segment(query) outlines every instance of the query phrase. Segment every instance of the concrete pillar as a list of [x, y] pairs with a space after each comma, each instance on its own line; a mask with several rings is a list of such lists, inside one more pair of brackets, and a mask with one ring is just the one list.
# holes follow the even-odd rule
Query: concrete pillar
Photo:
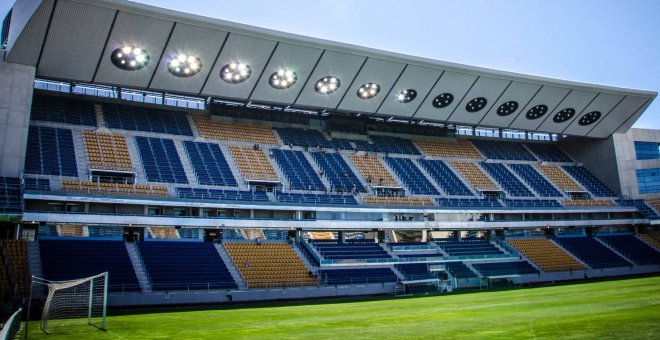
[[345, 243], [345, 232], [343, 231], [338, 231], [338, 239], [340, 243]]
[[426, 230], [422, 230], [422, 237], [421, 242], [427, 242], [428, 238], [428, 231]]
[[385, 231], [383, 230], [378, 230], [376, 233], [375, 242], [378, 243], [384, 242], [385, 238]]
[[0, 176], [11, 177], [21, 177], [24, 167], [32, 98], [35, 67], [9, 63], [0, 61]]

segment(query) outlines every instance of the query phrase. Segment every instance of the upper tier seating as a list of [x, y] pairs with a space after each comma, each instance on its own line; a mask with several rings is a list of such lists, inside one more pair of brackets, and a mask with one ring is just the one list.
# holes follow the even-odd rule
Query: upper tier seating
[[393, 137], [379, 136], [370, 136], [371, 143], [364, 141], [354, 141], [358, 150], [362, 151], [386, 153], [405, 154], [420, 155], [420, 153], [411, 140]]
[[323, 282], [329, 285], [348, 284], [382, 283], [385, 282], [394, 282], [398, 281], [397, 275], [389, 268], [361, 268], [357, 269], [335, 269], [319, 270], [319, 276]]
[[615, 197], [616, 195], [604, 184], [596, 177], [588, 171], [585, 167], [581, 166], [563, 166], [564, 170], [565, 170], [586, 188], [595, 197]]
[[21, 189], [20, 178], [0, 177], [0, 212], [5, 213], [21, 213], [23, 205], [23, 201]]
[[136, 136], [136, 140], [138, 149], [145, 173], [148, 181], [155, 182], [180, 183], [187, 184], [188, 181], [178, 154], [173, 141], [170, 139], [152, 138], [148, 137]]
[[428, 197], [418, 197], [404, 196], [406, 197], [398, 196], [393, 197], [385, 196], [362, 196], [361, 198], [367, 205], [376, 206], [418, 206], [434, 206], [432, 199]]
[[247, 229], [241, 229], [244, 235], [244, 239], [249, 240], [254, 240], [258, 239], [263, 241], [266, 237], [262, 230], [260, 229], [249, 229], [245, 228]]
[[549, 162], [573, 162], [571, 158], [566, 155], [560, 148], [553, 144], [547, 143], [528, 143], [524, 145], [526, 145], [536, 156], [539, 160]]
[[586, 191], [571, 178], [562, 171], [560, 167], [553, 165], [548, 165], [540, 164], [536, 167], [542, 173], [550, 180], [559, 188], [564, 191], [571, 192], [581, 192]]
[[214, 120], [208, 116], [199, 114], [192, 114], [191, 116], [196, 127], [202, 137], [209, 139], [236, 141], [260, 144], [279, 144], [270, 126], [263, 126]]
[[28, 135], [28, 139], [25, 163], [25, 173], [68, 176], [77, 177], [78, 173], [73, 139], [71, 130], [56, 128], [36, 126], [30, 126]]
[[133, 168], [124, 136], [120, 134], [85, 131], [83, 134], [83, 140], [86, 148], [89, 166], [94, 169], [126, 171], [133, 171]]
[[597, 237], [602, 241], [628, 258], [638, 265], [660, 264], [660, 252], [659, 252], [637, 238], [633, 235], [604, 235]]
[[504, 141], [482, 140], [472, 140], [472, 142], [481, 152], [484, 155], [489, 159], [512, 160], [532, 161], [536, 161], [533, 155], [526, 150], [522, 143], [508, 142]]
[[50, 180], [46, 178], [25, 178], [24, 181], [24, 186], [25, 190], [30, 190], [49, 191], [51, 190], [50, 185]]
[[237, 183], [232, 173], [223, 153], [218, 144], [187, 141], [183, 141], [184, 147], [187, 153], [199, 184], [207, 185], [230, 186], [237, 186]]
[[132, 105], [105, 103], [103, 109], [105, 123], [108, 128], [136, 131], [141, 131], [166, 134], [193, 136], [192, 130], [184, 113], [157, 108], [140, 107]]
[[502, 207], [502, 204], [496, 199], [491, 199], [471, 198], [465, 199], [441, 198], [437, 198], [436, 201], [440, 207], [453, 208], [483, 208]]
[[181, 239], [196, 239], [200, 240], [204, 238], [204, 230], [199, 228], [182, 228], [178, 230]]
[[452, 238], [447, 238], [443, 239], [434, 239], [434, 242], [450, 256], [473, 255], [480, 255], [503, 254], [503, 252], [498, 248], [485, 239], [477, 238], [466, 238], [459, 241]]
[[8, 262], [11, 268], [15, 280], [17, 291], [17, 295], [25, 296], [29, 293], [31, 280], [29, 270], [28, 263], [27, 246], [25, 240], [5, 240], [2, 245], [6, 247], [4, 254], [8, 255]]
[[535, 195], [527, 189], [504, 165], [500, 163], [490, 163], [482, 162], [481, 165], [502, 187], [507, 192], [508, 196], [519, 197], [532, 197]]
[[123, 241], [115, 240], [58, 239], [39, 239], [39, 248], [43, 273], [45, 279], [58, 281], [78, 279], [96, 275], [102, 272], [109, 272], [109, 291], [140, 291], [140, 286], [127, 251]]
[[462, 262], [446, 262], [445, 265], [445, 270], [450, 273], [453, 277], [458, 278], [471, 278], [477, 276], [473, 271]]
[[631, 266], [631, 264], [594, 239], [589, 237], [559, 237], [554, 240], [559, 244], [589, 266], [594, 269], [613, 267], [626, 267]]
[[93, 237], [97, 238], [101, 237], [114, 238], [122, 238], [124, 230], [124, 227], [114, 226], [91, 226], [91, 225], [87, 227], [88, 231], [89, 237]]
[[166, 186], [158, 186], [134, 184], [106, 183], [92, 182], [83, 182], [75, 180], [62, 180], [62, 191], [66, 192], [70, 192], [94, 194], [103, 194], [129, 196], [141, 196], [164, 197], [168, 197], [168, 191]]
[[84, 227], [81, 225], [59, 225], [59, 236], [64, 237], [84, 237], [85, 231], [84, 232]]
[[280, 182], [279, 178], [265, 154], [261, 149], [255, 151], [253, 147], [243, 147], [235, 145], [229, 145], [229, 149], [245, 180]]
[[149, 229], [151, 238], [170, 239], [178, 239], [180, 238], [175, 228], [171, 227], [166, 227], [153, 226], [149, 227]]
[[648, 233], [642, 233], [638, 235], [638, 236], [649, 244], [653, 246], [656, 250], [660, 251], [660, 232], [650, 232]]
[[288, 238], [288, 231], [286, 230], [280, 230], [266, 229], [264, 230], [263, 231], [263, 235], [264, 233], [266, 239], [271, 240], [287, 240]]
[[408, 189], [410, 193], [420, 195], [439, 195], [439, 193], [435, 187], [430, 183], [426, 176], [422, 173], [414, 162], [408, 158], [399, 158], [385, 157], [384, 159], [390, 167], [404, 183]]
[[289, 190], [312, 190], [325, 191], [327, 190], [314, 170], [302, 151], [275, 149], [273, 151], [273, 155], [276, 161], [289, 182], [290, 186]]
[[526, 261], [515, 261], [513, 262], [502, 262], [488, 263], [472, 264], [472, 266], [484, 276], [518, 275], [527, 274], [537, 274], [540, 272]]
[[580, 262], [575, 259], [564, 250], [546, 238], [520, 238], [516, 239], [509, 239], [506, 241], [530, 260], [537, 264], [544, 272], [557, 272], [579, 270], [584, 270], [586, 269]]
[[660, 212], [660, 198], [648, 198], [650, 199], [646, 199], [646, 202], [658, 212]]
[[347, 195], [318, 194], [294, 193], [284, 193], [278, 191], [275, 196], [278, 202], [287, 203], [314, 204], [329, 204], [352, 205], [357, 205], [357, 202], [353, 196]]
[[607, 207], [616, 205], [612, 200], [604, 199], [565, 199], [560, 202], [566, 207]]
[[331, 240], [336, 238], [332, 232], [310, 232], [312, 231], [308, 232], [309, 238], [313, 240]]
[[179, 187], [175, 189], [179, 198], [190, 199], [198, 199], [220, 201], [244, 201], [251, 202], [255, 201], [262, 202], [267, 202], [270, 200], [264, 191], [251, 191], [229, 190], [195, 188], [194, 188]]
[[277, 128], [276, 130], [285, 145], [289, 145], [313, 148], [319, 147], [329, 149], [353, 150], [353, 148], [348, 140], [338, 139], [328, 140], [321, 131], [309, 129], [285, 128]]
[[514, 200], [510, 199], [506, 199], [504, 202], [506, 207], [524, 208], [528, 209], [533, 208], [560, 208], [563, 206], [559, 202], [555, 200], [541, 199], [520, 199]]
[[231, 240], [243, 240], [244, 238], [243, 234], [239, 231], [236, 229], [224, 229], [223, 232], [222, 239]]
[[224, 246], [249, 288], [287, 287], [294, 286], [307, 286], [316, 285], [316, 279], [310, 275], [311, 272], [297, 255], [288, 243], [282, 242], [225, 242]]
[[331, 153], [313, 152], [311, 155], [328, 180], [332, 187], [333, 191], [343, 191], [352, 192], [353, 188], [358, 192], [364, 192], [366, 191], [364, 187], [342, 156], [338, 153]]
[[374, 186], [397, 187], [401, 187], [381, 162], [377, 156], [369, 155], [360, 155], [352, 154], [349, 156], [351, 161], [359, 172], [361, 173], [363, 178], [367, 181], [368, 185]]
[[435, 275], [429, 271], [429, 265], [426, 263], [412, 263], [408, 264], [398, 264], [394, 266], [403, 274], [406, 280], [418, 280], [435, 278]]
[[46, 95], [35, 92], [33, 98], [30, 119], [34, 121], [46, 121], [76, 125], [97, 126], [97, 121], [93, 102], [86, 100], [81, 100], [72, 98]]
[[441, 160], [430, 160], [420, 159], [419, 162], [421, 165], [437, 183], [447, 195], [454, 196], [472, 196], [473, 194], [458, 176]]
[[542, 197], [563, 197], [563, 195], [538, 172], [529, 164], [508, 164], [509, 167], [514, 171], [531, 187]]
[[638, 200], [634, 200], [633, 204], [644, 217], [649, 218], [656, 218], [660, 217], [656, 212], [656, 211], [651, 208], [647, 205], [647, 201], [640, 199]]
[[215, 248], [213, 243], [203, 242], [151, 241], [137, 243], [145, 268], [148, 273], [153, 291], [199, 289], [235, 289], [236, 285], [224, 262]]
[[38, 235], [41, 236], [59, 236], [55, 225], [39, 225], [38, 228]]
[[496, 184], [487, 176], [483, 172], [475, 163], [471, 162], [455, 161], [449, 162], [453, 168], [475, 189], [480, 190], [499, 190]]
[[350, 242], [342, 243], [336, 240], [313, 240], [309, 243], [313, 245], [324, 258], [329, 260], [348, 259], [364, 259], [387, 258], [391, 257], [378, 243], [362, 241], [358, 242], [354, 241]]
[[422, 151], [426, 155], [447, 158], [466, 158], [481, 159], [483, 158], [476, 148], [466, 139], [457, 139], [454, 141], [432, 141], [416, 140], [415, 143]]

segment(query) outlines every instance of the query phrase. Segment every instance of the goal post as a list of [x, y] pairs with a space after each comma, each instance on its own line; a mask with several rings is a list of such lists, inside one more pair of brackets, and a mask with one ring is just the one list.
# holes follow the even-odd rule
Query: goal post
[[[93, 326], [102, 330], [106, 330], [107, 297], [108, 289], [108, 273], [104, 272], [90, 277], [64, 281], [53, 281], [33, 276], [31, 297], [29, 302], [31, 306], [34, 299], [39, 295], [43, 295], [43, 288], [47, 288], [43, 310], [39, 328], [48, 334], [53, 326], [62, 326], [86, 324]], [[41, 289], [41, 294], [35, 291], [35, 289]]]

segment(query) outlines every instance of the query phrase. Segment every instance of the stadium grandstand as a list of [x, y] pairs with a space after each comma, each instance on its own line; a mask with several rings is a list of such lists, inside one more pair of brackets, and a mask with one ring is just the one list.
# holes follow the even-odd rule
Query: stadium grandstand
[[3, 59], [0, 63], [0, 167], [1, 299], [17, 304], [29, 294], [31, 275], [57, 281], [79, 279], [108, 271], [108, 305], [115, 306], [178, 305], [432, 291], [660, 273], [660, 131], [630, 128], [656, 97], [655, 92], [580, 83], [459, 65], [267, 30], [118, 0], [74, 0], [40, 1], [17, 0], [2, 29]]

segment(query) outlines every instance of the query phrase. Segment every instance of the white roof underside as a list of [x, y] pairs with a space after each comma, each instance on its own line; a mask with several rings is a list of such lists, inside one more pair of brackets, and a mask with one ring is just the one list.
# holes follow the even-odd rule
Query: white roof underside
[[[602, 138], [608, 137], [615, 132], [626, 132], [656, 97], [656, 92], [627, 89], [559, 80], [467, 66], [290, 34], [118, 0], [18, 0], [14, 7], [5, 61], [36, 66], [37, 77], [211, 97], [334, 111], [384, 115], [412, 119], [421, 119], [464, 125], [474, 125]], [[152, 56], [149, 65], [137, 71], [125, 71], [117, 68], [110, 62], [110, 52], [123, 45], [140, 46]], [[173, 52], [199, 56], [203, 65], [200, 73], [190, 78], [177, 78], [167, 71], [167, 63]], [[230, 61], [239, 61], [251, 66], [252, 74], [248, 80], [239, 84], [227, 84], [219, 78], [219, 70]], [[281, 67], [296, 70], [299, 79], [294, 86], [284, 90], [276, 90], [269, 86], [267, 77]], [[314, 85], [317, 80], [328, 75], [337, 76], [342, 85], [335, 93], [322, 95], [315, 92]], [[372, 81], [380, 85], [380, 94], [369, 100], [359, 99], [356, 94], [358, 86]], [[452, 105], [439, 109], [431, 105], [437, 95], [447, 92], [455, 96]], [[466, 110], [467, 102], [476, 97], [485, 97], [488, 103], [481, 111], [471, 113]], [[519, 108], [510, 116], [497, 115], [497, 107], [511, 100], [518, 102]], [[398, 103], [396, 95], [407, 88], [417, 90], [417, 98], [409, 103]], [[557, 123], [551, 118], [564, 108], [573, 108], [577, 113], [566, 122]], [[578, 124], [579, 118], [592, 111], [601, 111], [601, 118], [594, 123], [584, 126]], [[537, 119], [527, 119], [526, 112], [537, 105], [546, 105], [549, 112]]]

